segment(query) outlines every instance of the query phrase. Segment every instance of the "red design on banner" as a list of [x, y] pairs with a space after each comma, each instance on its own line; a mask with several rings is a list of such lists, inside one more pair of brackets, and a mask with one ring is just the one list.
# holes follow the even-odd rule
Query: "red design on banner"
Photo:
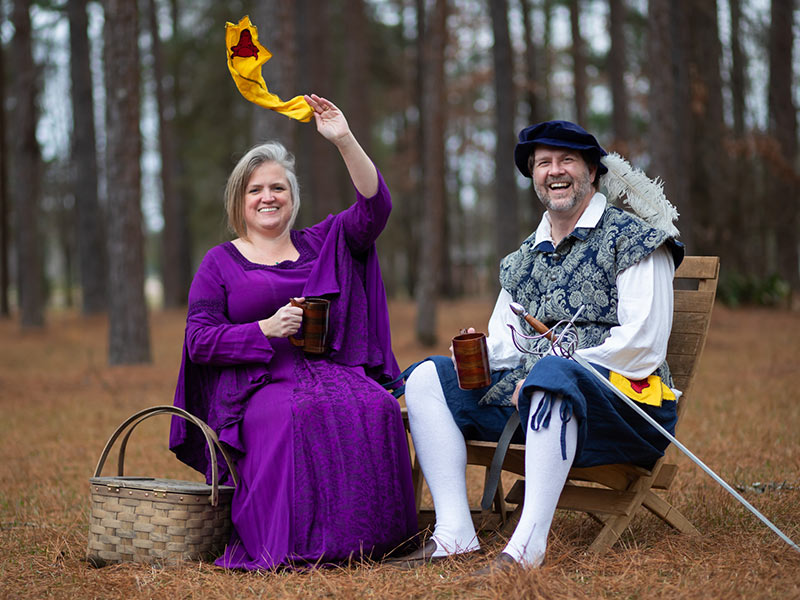
[[630, 380], [631, 386], [636, 393], [641, 394], [644, 389], [651, 387], [647, 379], [646, 379], [636, 381]]
[[253, 42], [251, 33], [247, 28], [241, 31], [239, 42], [236, 45], [231, 47], [232, 54], [230, 58], [239, 57], [245, 58], [250, 57], [258, 58], [258, 49]]

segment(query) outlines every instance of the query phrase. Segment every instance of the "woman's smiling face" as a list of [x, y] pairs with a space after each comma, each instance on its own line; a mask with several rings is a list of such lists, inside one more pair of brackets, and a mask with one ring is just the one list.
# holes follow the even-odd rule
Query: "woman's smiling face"
[[285, 170], [282, 166], [274, 162], [265, 162], [254, 170], [245, 188], [244, 203], [244, 217], [248, 234], [257, 233], [271, 237], [276, 237], [283, 234], [289, 226], [292, 216], [293, 202], [289, 184]]

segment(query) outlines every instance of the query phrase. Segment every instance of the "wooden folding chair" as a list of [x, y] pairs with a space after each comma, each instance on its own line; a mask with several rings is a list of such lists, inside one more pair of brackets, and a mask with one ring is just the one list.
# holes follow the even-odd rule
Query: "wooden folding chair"
[[[603, 552], [616, 542], [641, 505], [682, 533], [697, 534], [697, 530], [681, 513], [654, 491], [669, 489], [678, 467], [662, 458], [649, 470], [631, 464], [617, 464], [571, 469], [557, 508], [587, 512], [604, 525], [588, 549], [593, 552]], [[678, 424], [685, 413], [698, 363], [705, 344], [719, 276], [719, 257], [686, 256], [675, 275], [674, 308], [673, 326], [669, 341], [667, 358], [676, 387], [683, 392], [678, 404]], [[510, 532], [521, 514], [525, 479], [519, 479], [505, 496], [501, 480], [498, 484], [491, 513], [473, 508], [473, 516], [478, 527], [484, 528], [502, 524], [504, 531]], [[489, 442], [467, 441], [467, 464], [481, 465], [489, 469], [497, 444]], [[504, 470], [524, 477], [524, 445], [510, 444], [502, 465]], [[433, 515], [431, 509], [420, 506], [423, 477], [415, 457], [414, 476], [420, 524], [428, 523]], [[509, 511], [508, 503], [518, 505]]]

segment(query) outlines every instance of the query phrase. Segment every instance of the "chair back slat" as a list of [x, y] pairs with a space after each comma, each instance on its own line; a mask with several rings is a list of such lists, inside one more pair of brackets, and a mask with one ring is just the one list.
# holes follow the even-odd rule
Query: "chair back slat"
[[715, 297], [715, 291], [689, 290], [684, 290], [678, 289], [674, 291], [674, 313], [698, 313], [706, 315], [710, 313]]
[[673, 324], [668, 346], [667, 360], [676, 386], [683, 393], [678, 409], [679, 419], [685, 409], [687, 398], [707, 336], [719, 275], [719, 257], [687, 256], [675, 273], [676, 287], [674, 294]]
[[684, 260], [677, 270], [676, 270], [675, 278], [700, 279], [717, 279], [719, 270], [719, 257], [715, 256], [686, 256]]

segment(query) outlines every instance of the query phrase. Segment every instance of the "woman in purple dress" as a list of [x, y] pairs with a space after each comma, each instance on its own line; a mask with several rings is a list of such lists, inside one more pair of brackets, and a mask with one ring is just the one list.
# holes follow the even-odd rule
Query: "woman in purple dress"
[[[374, 243], [386, 223], [391, 207], [390, 195], [382, 177], [354, 137], [341, 110], [319, 96], [305, 96], [314, 111], [317, 130], [339, 150], [355, 187], [357, 201], [348, 209], [304, 230], [291, 229], [300, 205], [293, 157], [279, 144], [272, 142], [252, 148], [231, 172], [225, 192], [229, 227], [239, 236], [208, 251], [191, 285], [182, 365], [174, 402], [206, 421], [233, 452], [239, 479], [232, 502], [233, 535], [218, 565], [246, 569], [273, 569], [280, 566], [332, 563], [386, 553], [415, 534], [417, 526], [408, 450], [398, 402], [379, 384], [400, 374], [391, 350], [387, 306]], [[331, 301], [328, 346], [324, 355], [309, 355], [286, 339], [301, 328], [302, 310], [289, 304], [289, 298], [325, 297]], [[180, 459], [210, 477], [209, 458], [201, 434], [181, 419], [173, 419], [169, 445]]]

